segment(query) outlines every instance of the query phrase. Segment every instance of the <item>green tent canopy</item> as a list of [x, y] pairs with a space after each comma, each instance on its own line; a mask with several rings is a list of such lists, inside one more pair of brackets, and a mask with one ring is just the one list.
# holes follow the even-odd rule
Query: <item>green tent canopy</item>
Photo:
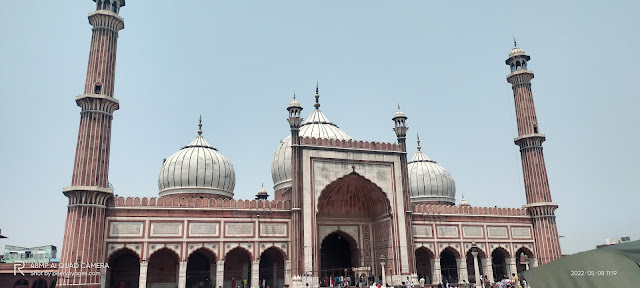
[[597, 288], [604, 287], [640, 287], [640, 241], [632, 241], [583, 252], [563, 257], [549, 263], [522, 272], [523, 276], [532, 288], [563, 287], [578, 287], [582, 288], [591, 287]]

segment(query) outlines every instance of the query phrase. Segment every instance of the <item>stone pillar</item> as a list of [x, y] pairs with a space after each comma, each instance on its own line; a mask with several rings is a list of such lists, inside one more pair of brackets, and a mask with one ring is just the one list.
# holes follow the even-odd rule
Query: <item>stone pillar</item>
[[[291, 261], [289, 260], [285, 260], [284, 263], [284, 269], [285, 269], [284, 274], [285, 280], [284, 278], [285, 283], [283, 284], [287, 285], [291, 285]], [[280, 288], [278, 287], [273, 287], [276, 288]]]
[[380, 262], [381, 266], [382, 283], [382, 287], [386, 287], [386, 282], [387, 284], [386, 277], [385, 264], [387, 264], [383, 261]]
[[210, 264], [209, 279], [211, 279], [213, 286], [213, 288], [214, 288], [218, 287], [216, 286], [217, 284], [215, 280], [216, 280], [216, 264], [214, 263], [212, 264]]
[[483, 268], [484, 274], [485, 275], [487, 276], [489, 281], [492, 282], [494, 282], [492, 265], [491, 260], [490, 258], [481, 258], [481, 263]]
[[511, 280], [513, 278], [512, 274], [516, 274], [517, 272], [516, 262], [516, 258], [507, 258], [509, 259], [505, 259], [505, 261], [508, 266], [508, 276]]
[[179, 263], [179, 267], [178, 284], [178, 288], [185, 288], [186, 286], [186, 277], [187, 263], [184, 261], [183, 261]]
[[480, 287], [480, 275], [479, 271], [478, 260], [477, 258], [478, 252], [471, 252], [473, 257], [474, 267], [474, 271], [475, 285], [478, 287]]
[[217, 266], [216, 271], [215, 285], [217, 285], [213, 288], [217, 288], [221, 286], [224, 287], [224, 260], [219, 260], [221, 261], [217, 261], [216, 266]]
[[139, 283], [138, 287], [141, 288], [146, 288], [147, 286], [147, 279], [148, 263], [145, 261], [144, 261], [140, 263], [140, 268]]
[[250, 287], [255, 288], [259, 287], [260, 280], [259, 277], [259, 268], [260, 260], [258, 259], [251, 262], [251, 278]]
[[463, 283], [463, 280], [468, 283], [468, 274], [467, 267], [466, 258], [457, 258], [456, 261], [458, 273], [458, 278], [457, 283]]
[[[107, 279], [108, 272], [106, 268], [101, 268], [100, 273], [100, 287], [104, 288], [106, 287]], [[145, 287], [140, 287], [143, 288]]]
[[273, 266], [272, 281], [273, 284], [272, 288], [279, 288], [283, 286], [279, 286], [278, 280], [277, 277], [278, 273], [277, 268], [277, 264], [278, 263], [274, 262], [272, 268]]
[[530, 258], [530, 268], [534, 268], [538, 266], [538, 259], [536, 258]]
[[436, 284], [441, 283], [441, 272], [440, 259], [439, 257], [431, 260], [432, 274], [432, 284]]

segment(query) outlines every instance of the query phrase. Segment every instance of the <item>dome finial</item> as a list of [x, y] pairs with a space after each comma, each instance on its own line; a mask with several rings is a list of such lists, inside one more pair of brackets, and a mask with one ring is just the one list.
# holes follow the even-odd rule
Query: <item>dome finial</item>
[[517, 47], [517, 43], [514, 35], [513, 37], [514, 43], [514, 47]]
[[319, 102], [319, 95], [318, 82], [317, 80], [316, 89], [315, 99], [316, 103], [314, 105], [315, 108], [318, 109], [319, 109], [320, 105]]
[[202, 135], [202, 125], [201, 114], [199, 118], [199, 122], [198, 127], [199, 125], [198, 135]]
[[417, 147], [418, 151], [421, 151], [420, 140], [418, 132], [417, 134], [417, 142], [418, 146]]

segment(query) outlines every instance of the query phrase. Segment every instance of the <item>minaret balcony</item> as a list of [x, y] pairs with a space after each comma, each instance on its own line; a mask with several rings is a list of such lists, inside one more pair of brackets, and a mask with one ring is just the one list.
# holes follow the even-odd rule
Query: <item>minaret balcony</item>
[[110, 115], [115, 111], [119, 109], [119, 101], [115, 98], [111, 97], [107, 95], [99, 94], [83, 94], [76, 97], [76, 102], [78, 106], [82, 108], [82, 112], [95, 112], [104, 113]]
[[88, 14], [89, 23], [94, 27], [94, 29], [98, 28], [102, 28], [111, 30], [115, 32], [124, 29], [124, 19], [115, 13], [111, 11], [107, 10], [98, 10]]
[[520, 146], [520, 150], [523, 150], [533, 148], [542, 148], [542, 144], [546, 139], [545, 134], [534, 133], [532, 134], [528, 134], [524, 135], [514, 138], [514, 143], [519, 146]]

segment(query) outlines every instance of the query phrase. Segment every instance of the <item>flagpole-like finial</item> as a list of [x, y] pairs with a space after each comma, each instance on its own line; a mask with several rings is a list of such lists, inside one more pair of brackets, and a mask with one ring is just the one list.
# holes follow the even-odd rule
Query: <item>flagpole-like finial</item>
[[198, 132], [198, 135], [202, 135], [202, 119], [201, 114], [199, 118], [199, 122], [198, 126], [199, 128], [197, 132]]
[[421, 151], [420, 140], [418, 132], [417, 134], [417, 142], [418, 146], [417, 147], [418, 151]]
[[316, 89], [315, 99], [316, 103], [314, 105], [315, 108], [318, 109], [319, 109], [320, 105], [319, 102], [319, 95], [318, 82], [317, 80]]

